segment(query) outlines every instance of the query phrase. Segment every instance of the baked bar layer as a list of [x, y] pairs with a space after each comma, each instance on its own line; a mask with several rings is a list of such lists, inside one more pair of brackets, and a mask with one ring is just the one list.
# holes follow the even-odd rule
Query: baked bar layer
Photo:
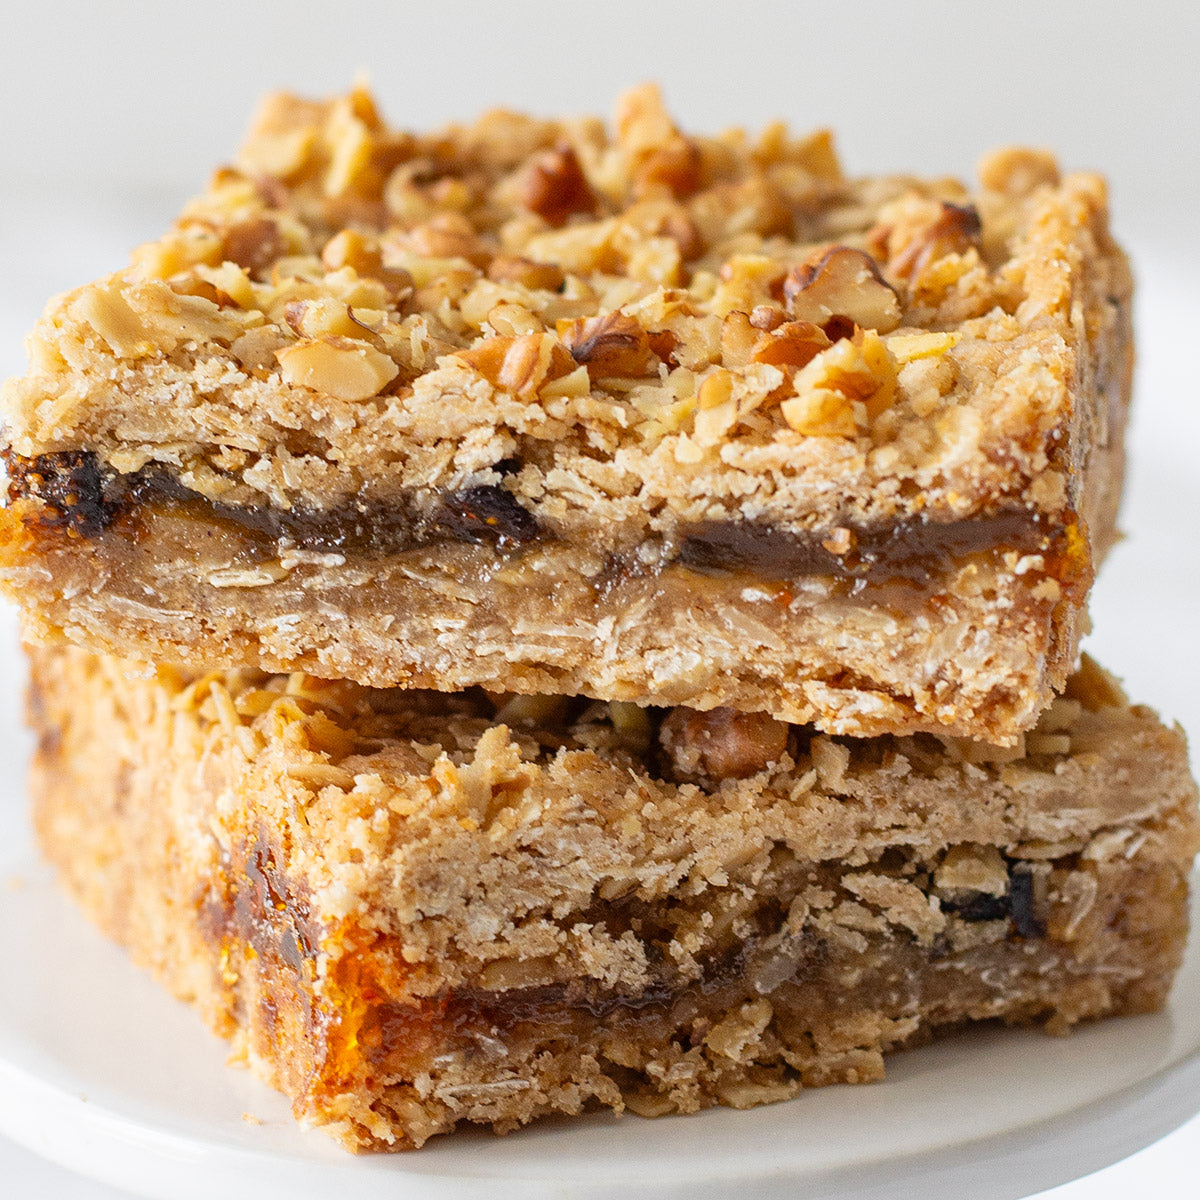
[[1108, 232], [1104, 183], [1092, 175], [1062, 176], [1045, 154], [1007, 150], [985, 161], [975, 190], [949, 180], [843, 176], [826, 135], [690, 137], [673, 125], [652, 88], [622, 99], [613, 127], [494, 114], [431, 137], [388, 129], [364, 92], [321, 105], [278, 96], [267, 104], [235, 168], [223, 169], [162, 240], [137, 250], [131, 268], [53, 302], [30, 340], [31, 370], [3, 392], [10, 484], [0, 578], [33, 611], [37, 634], [142, 659], [303, 670], [375, 685], [467, 686], [756, 709], [842, 733], [939, 731], [1009, 742], [1032, 723], [1071, 669], [1094, 566], [1113, 538], [1131, 360], [1129, 271]]
[[290, 1095], [298, 1118], [324, 1126], [350, 1148], [408, 1148], [466, 1121], [508, 1130], [542, 1115], [605, 1106], [649, 1115], [782, 1099], [809, 1085], [879, 1079], [885, 1051], [922, 1041], [945, 1026], [993, 1018], [1065, 1030], [1082, 1019], [1158, 1008], [1180, 959], [1185, 933], [1186, 874], [1197, 844], [1196, 799], [1182, 736], [1126, 701], [1089, 663], [1020, 747], [1004, 752], [933, 736], [842, 741], [755, 715], [523, 697], [373, 691], [299, 675], [155, 673], [70, 648], [34, 650], [30, 712], [39, 740], [32, 776], [41, 844], [87, 912], [222, 1034], [260, 1075]]

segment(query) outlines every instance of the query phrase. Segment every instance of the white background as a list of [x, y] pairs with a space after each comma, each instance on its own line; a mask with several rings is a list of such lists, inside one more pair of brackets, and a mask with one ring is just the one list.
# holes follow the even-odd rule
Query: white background
[[[423, 128], [502, 104], [543, 113], [607, 111], [620, 88], [650, 78], [662, 82], [671, 108], [685, 128], [708, 129], [785, 117], [797, 128], [832, 125], [848, 169], [968, 174], [982, 151], [1012, 141], [1053, 147], [1068, 166], [1098, 167], [1112, 180], [1115, 226], [1144, 285], [1138, 302], [1142, 353], [1126, 545], [1117, 550], [1094, 603], [1097, 654], [1127, 679], [1131, 691], [1173, 715], [1194, 711], [1196, 667], [1171, 631], [1195, 620], [1197, 513], [1194, 487], [1200, 450], [1200, 291], [1195, 214], [1200, 198], [1200, 6], [1185, 4], [926, 3], [590, 2], [405, 3], [399, 0], [262, 3], [0, 3], [0, 375], [23, 369], [19, 340], [48, 295], [120, 265], [133, 244], [159, 233], [181, 202], [234, 147], [257, 96], [278, 85], [315, 95], [344, 89], [359, 70], [367, 70], [391, 121]], [[1195, 1197], [1200, 1169], [1200, 1122], [1105, 1172], [1046, 1194], [1057, 1200], [1105, 1200], [1142, 1191], [1164, 1200]], [[0, 1139], [0, 1196], [101, 1199], [117, 1194], [52, 1168]], [[8, 645], [0, 647], [0, 670], [13, 669]], [[6, 811], [0, 829], [10, 831], [21, 818]]]

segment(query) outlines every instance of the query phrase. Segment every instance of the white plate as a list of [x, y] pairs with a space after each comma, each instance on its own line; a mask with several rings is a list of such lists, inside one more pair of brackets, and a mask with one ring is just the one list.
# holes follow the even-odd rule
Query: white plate
[[[879, 1198], [918, 1193], [924, 1200], [1013, 1200], [1094, 1171], [1151, 1143], [1200, 1110], [1200, 956], [1193, 949], [1163, 1014], [1094, 1025], [1060, 1041], [1021, 1031], [981, 1030], [893, 1058], [885, 1084], [807, 1092], [791, 1103], [744, 1113], [721, 1110], [652, 1122], [632, 1118], [546, 1123], [503, 1139], [472, 1133], [432, 1143], [418, 1154], [354, 1159], [321, 1135], [296, 1128], [282, 1099], [245, 1073], [225, 1068], [223, 1046], [85, 924], [29, 858], [15, 767], [0, 804], [0, 970], [0, 1129], [49, 1159], [139, 1195], [185, 1200], [287, 1196], [307, 1200], [349, 1192], [359, 1199], [609, 1200], [616, 1195], [673, 1198]], [[1200, 515], [1200, 482], [1194, 465], [1200, 426], [1188, 354], [1199, 314], [1192, 281], [1168, 246], [1136, 246], [1143, 276], [1140, 324], [1142, 363], [1130, 493], [1123, 524], [1134, 536], [1114, 552], [1093, 602], [1096, 656], [1126, 678], [1131, 694], [1199, 731], [1200, 633], [1193, 600], [1200, 586], [1200, 543], [1190, 527]], [[0, 669], [0, 764], [17, 764], [22, 755], [14, 734], [16, 672]], [[24, 886], [4, 891], [10, 876], [22, 877]]]

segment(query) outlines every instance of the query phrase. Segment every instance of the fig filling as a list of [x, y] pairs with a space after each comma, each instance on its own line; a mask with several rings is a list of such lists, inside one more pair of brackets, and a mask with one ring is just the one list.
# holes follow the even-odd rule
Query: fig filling
[[[430, 504], [411, 497], [361, 503], [327, 511], [231, 505], [201, 495], [160, 467], [147, 467], [126, 475], [101, 466], [92, 452], [60, 452], [26, 459], [5, 451], [9, 502], [33, 497], [43, 505], [36, 526], [78, 538], [95, 539], [111, 530], [139, 540], [139, 514], [151, 510], [173, 511], [236, 533], [264, 558], [276, 557], [282, 544], [300, 550], [378, 557], [449, 543], [489, 545], [509, 555], [556, 537], [502, 485], [486, 484], [440, 494]], [[1015, 508], [948, 522], [908, 518], [877, 526], [844, 525], [834, 529], [795, 532], [749, 521], [705, 521], [681, 527], [673, 565], [709, 575], [743, 574], [774, 581], [823, 576], [849, 584], [853, 592], [882, 582], [929, 586], [975, 556], [1041, 555], [1040, 573], [1055, 578], [1078, 600], [1089, 585], [1082, 535], [1072, 514], [1054, 523], [1038, 512]], [[646, 572], [633, 553], [610, 565], [604, 582]], [[502, 477], [512, 474], [512, 461], [497, 464]]]
[[[375, 1071], [408, 1071], [448, 1040], [467, 1043], [479, 1034], [491, 1039], [524, 1028], [543, 1038], [563, 1035], [573, 1020], [599, 1021], [607, 1028], [675, 1029], [692, 1028], [702, 1037], [714, 1018], [741, 1001], [765, 994], [808, 1014], [832, 1011], [845, 1005], [846, 971], [861, 975], [863, 956], [830, 942], [812, 930], [785, 938], [781, 933], [782, 909], [769, 901], [750, 918], [758, 930], [724, 951], [713, 950], [696, 981], [679, 980], [666, 964], [641, 992], [613, 989], [586, 978], [502, 988], [458, 986], [424, 998], [403, 997], [405, 972], [399, 939], [392, 935], [371, 934], [336, 967], [341, 984], [359, 992], [364, 1002], [346, 1028], [331, 1026], [331, 1014], [309, 1000], [306, 987], [284, 986], [280, 994], [293, 997], [308, 1028], [335, 1048], [349, 1038]], [[279, 866], [268, 837], [253, 834], [228, 860], [224, 885], [204, 898], [201, 925], [208, 937], [227, 951], [239, 942], [279, 976], [304, 980], [318, 976], [317, 960], [325, 932], [313, 918], [307, 899]], [[1027, 945], [1047, 938], [1045, 903], [1037, 898], [1029, 863], [1008, 859], [1009, 890], [1001, 896], [970, 892], [940, 899], [941, 910], [965, 923], [1004, 922], [1007, 930], [987, 952], [1016, 967], [1028, 967]], [[869, 971], [863, 994], [911, 995], [923, 963], [955, 957], [944, 934], [925, 947], [898, 931]], [[836, 873], [821, 875], [836, 887]], [[620, 901], [610, 915], [620, 919]]]

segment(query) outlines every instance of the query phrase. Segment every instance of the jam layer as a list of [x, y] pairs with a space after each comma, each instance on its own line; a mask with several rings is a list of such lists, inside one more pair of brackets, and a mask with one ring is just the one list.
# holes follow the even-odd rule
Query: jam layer
[[[159, 467], [122, 475], [102, 466], [90, 452], [62, 452], [28, 459], [6, 453], [9, 502], [32, 497], [42, 504], [39, 526], [80, 538], [96, 538], [111, 529], [135, 535], [140, 513], [164, 508], [237, 533], [261, 558], [275, 557], [282, 542], [299, 549], [380, 557], [445, 543], [481, 543], [513, 555], [529, 545], [555, 538], [504, 486], [483, 485], [441, 494], [432, 504], [418, 505], [414, 496], [384, 503], [372, 501], [328, 511], [283, 510], [268, 506], [235, 506], [204, 497]], [[973, 556], [1041, 555], [1040, 574], [1052, 576], [1080, 600], [1090, 582], [1084, 539], [1073, 516], [1052, 524], [1042, 515], [1021, 507], [949, 522], [907, 518], [875, 527], [850, 523], [833, 529], [799, 533], [762, 523], [707, 521], [681, 527], [675, 564], [707, 574], [741, 573], [775, 581], [815, 576], [850, 582], [855, 588], [889, 581], [927, 587]], [[632, 554], [608, 565], [607, 578], [645, 571]], [[500, 463], [501, 474], [513, 464]]]

